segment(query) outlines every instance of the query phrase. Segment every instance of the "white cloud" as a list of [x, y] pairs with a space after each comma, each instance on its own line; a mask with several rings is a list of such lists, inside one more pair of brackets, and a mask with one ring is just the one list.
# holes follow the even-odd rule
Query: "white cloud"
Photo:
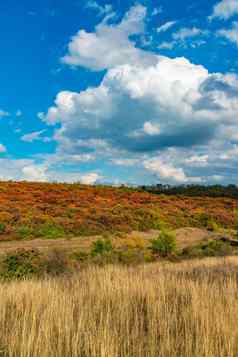
[[218, 31], [217, 30], [217, 35], [225, 38], [234, 43], [238, 46], [238, 21], [236, 21], [232, 23], [232, 27], [229, 29], [222, 29]]
[[99, 174], [95, 173], [90, 173], [86, 175], [82, 175], [80, 181], [83, 184], [91, 185], [96, 183], [100, 178], [101, 180], [101, 176]]
[[162, 13], [163, 11], [163, 9], [161, 5], [160, 7], [154, 8], [152, 12], [151, 16], [156, 16]]
[[127, 167], [134, 166], [136, 164], [138, 164], [138, 159], [132, 159], [125, 158], [121, 159], [112, 159], [112, 162], [117, 165], [119, 166], [123, 166]]
[[188, 165], [202, 167], [204, 167], [208, 165], [209, 156], [207, 155], [195, 155], [185, 160], [185, 163]]
[[42, 140], [44, 139], [40, 136], [45, 132], [45, 128], [44, 130], [32, 132], [24, 135], [21, 138], [21, 140], [26, 142], [30, 142], [30, 143], [36, 140]]
[[97, 11], [100, 16], [106, 15], [112, 12], [113, 10], [112, 5], [108, 4], [103, 5], [99, 5], [96, 1], [92, 0], [88, 0], [85, 6], [85, 7], [93, 10]]
[[161, 43], [158, 47], [160, 49], [172, 49], [176, 43], [177, 42], [173, 41], [170, 42], [165, 41]]
[[157, 31], [158, 33], [165, 32], [169, 29], [176, 24], [176, 21], [170, 21], [168, 22], [167, 22], [163, 25], [158, 28], [157, 27]]
[[159, 179], [166, 182], [170, 181], [174, 183], [185, 183], [189, 181], [196, 182], [201, 182], [201, 178], [197, 177], [187, 177], [183, 169], [175, 167], [171, 164], [163, 162], [160, 158], [155, 158], [144, 161], [144, 167], [148, 170], [157, 175]]
[[151, 136], [160, 134], [160, 128], [158, 124], [156, 125], [148, 121], [149, 122], [145, 122], [143, 126], [143, 130], [145, 134], [151, 135]]
[[[123, 166], [130, 165], [133, 159], [146, 173], [176, 182], [206, 182], [216, 176], [226, 176], [226, 161], [219, 158], [222, 152], [228, 151], [235, 137], [227, 134], [238, 132], [237, 116], [238, 108], [238, 77], [234, 74], [210, 73], [204, 66], [195, 65], [185, 58], [170, 58], [137, 49], [128, 34], [143, 34], [145, 18], [144, 8], [139, 6], [132, 9], [118, 25], [99, 25], [93, 33], [85, 35], [95, 40], [95, 51], [91, 40], [87, 43], [86, 52], [82, 52], [82, 35], [76, 36], [80, 47], [75, 47], [76, 64], [92, 69], [107, 69], [105, 76], [98, 87], [92, 87], [80, 92], [65, 91], [58, 93], [54, 105], [45, 113], [39, 113], [38, 117], [50, 125], [57, 125], [54, 137], [58, 144], [58, 157], [62, 154], [70, 156], [88, 154], [105, 161]], [[194, 37], [205, 33], [195, 27], [191, 29], [181, 29], [177, 34], [177, 41], [183, 41], [190, 36]], [[117, 36], [124, 39], [122, 53], [118, 49]], [[96, 47], [101, 45], [107, 43], [102, 53], [97, 53]], [[134, 58], [127, 53], [137, 54]], [[138, 22], [138, 10], [141, 16]], [[175, 151], [171, 155], [171, 147]], [[110, 33], [111, 39], [107, 41]], [[156, 159], [151, 160], [156, 154]]]
[[43, 165], [31, 164], [22, 168], [22, 174], [21, 179], [28, 181], [39, 182], [50, 182], [54, 181], [67, 182], [71, 183], [74, 182], [79, 182], [83, 184], [91, 185], [94, 184], [102, 178], [98, 173], [92, 172], [84, 174], [77, 172], [58, 171], [50, 170], [47, 166]]
[[22, 169], [23, 179], [27, 181], [33, 181], [38, 182], [36, 181], [43, 182], [48, 181], [47, 172], [46, 174], [47, 169], [46, 167], [38, 165], [32, 165], [34, 164], [28, 166], [24, 166]]
[[186, 27], [182, 28], [181, 29], [172, 35], [173, 39], [176, 40], [183, 41], [187, 39], [187, 38], [196, 37], [200, 35], [204, 34], [204, 31], [200, 29], [195, 27], [191, 28], [184, 28]]
[[[80, 93], [74, 92], [59, 92], [54, 105], [43, 118], [47, 123], [52, 125], [59, 123], [61, 128], [56, 131], [55, 139], [64, 152], [78, 153], [82, 150], [89, 150], [89, 142], [95, 142], [104, 143], [101, 149], [97, 146], [91, 146], [90, 150], [103, 155], [113, 153], [114, 149], [137, 153], [146, 153], [164, 149], [168, 147], [190, 147], [198, 145], [207, 145], [211, 139], [219, 134], [219, 128], [232, 126], [237, 128], [236, 115], [238, 108], [238, 78], [234, 75], [211, 74], [202, 66], [194, 65], [184, 58], [171, 59], [167, 57], [159, 57], [156, 66], [143, 67], [127, 65], [116, 67], [108, 71], [99, 87], [88, 89]], [[220, 129], [220, 135], [224, 135]]]
[[223, 0], [219, 2], [214, 6], [212, 15], [209, 18], [209, 20], [213, 20], [215, 18], [219, 18], [225, 20], [226, 20], [232, 17], [237, 14], [238, 14], [238, 1], [236, 0]]
[[96, 27], [96, 31], [93, 33], [89, 33], [84, 30], [80, 30], [76, 35], [72, 37], [71, 41], [68, 46], [68, 54], [63, 57], [62, 61], [67, 64], [75, 66], [83, 66], [93, 70], [101, 70], [114, 67], [122, 64], [129, 63], [136, 65], [138, 63], [146, 65], [156, 62], [153, 55], [138, 48], [135, 45], [129, 38], [132, 35], [140, 34], [144, 32], [144, 21], [146, 14], [146, 8], [140, 5], [138, 5], [131, 8], [120, 23], [116, 25], [109, 25], [103, 22]]

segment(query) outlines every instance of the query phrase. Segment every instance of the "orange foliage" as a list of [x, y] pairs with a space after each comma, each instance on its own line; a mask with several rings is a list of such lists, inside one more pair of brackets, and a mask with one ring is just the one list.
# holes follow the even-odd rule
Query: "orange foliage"
[[119, 231], [146, 230], [153, 228], [159, 228], [160, 224], [166, 224], [172, 228], [187, 226], [202, 226], [206, 220], [214, 220], [217, 224], [227, 228], [233, 228], [238, 226], [238, 200], [229, 198], [209, 198], [157, 195], [119, 188], [92, 186], [87, 186], [75, 184], [38, 183], [18, 182], [0, 182], [0, 223], [6, 225], [6, 229], [0, 235], [0, 240], [19, 239], [18, 230], [21, 226], [22, 236], [25, 232], [24, 227], [30, 227], [33, 236], [37, 228], [45, 224], [52, 224], [62, 227], [66, 235], [88, 235]]

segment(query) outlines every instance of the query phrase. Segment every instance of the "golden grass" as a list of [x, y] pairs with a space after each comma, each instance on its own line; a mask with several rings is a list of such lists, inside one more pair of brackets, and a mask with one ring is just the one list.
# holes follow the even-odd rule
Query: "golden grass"
[[161, 263], [137, 267], [108, 266], [103, 268], [92, 267], [72, 277], [46, 280], [4, 283], [0, 284], [0, 340], [1, 356], [40, 357], [144, 357], [234, 357], [238, 357], [238, 291], [237, 286], [238, 258], [221, 258], [175, 264]]

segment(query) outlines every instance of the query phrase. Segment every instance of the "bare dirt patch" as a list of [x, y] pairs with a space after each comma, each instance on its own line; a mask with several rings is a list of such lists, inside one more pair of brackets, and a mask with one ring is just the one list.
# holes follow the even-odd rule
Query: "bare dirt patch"
[[[57, 239], [53, 240], [47, 239], [41, 239], [17, 241], [4, 241], [0, 242], [0, 254], [5, 252], [12, 251], [19, 249], [37, 249], [41, 251], [46, 251], [54, 249], [61, 249], [65, 251], [68, 251], [76, 249], [89, 250], [93, 242], [100, 238], [104, 237], [97, 234], [97, 236], [76, 237], [69, 239]], [[178, 248], [182, 249], [188, 247], [195, 246], [200, 243], [204, 243], [210, 240], [221, 240], [224, 235], [225, 234], [210, 232], [204, 229], [188, 227], [173, 230], [174, 234], [175, 232]], [[151, 240], [157, 238], [160, 232], [159, 230], [151, 230], [147, 232], [142, 232], [134, 231], [128, 234], [113, 237], [112, 240], [116, 247], [125, 246], [130, 242], [133, 247], [133, 241], [135, 241], [135, 247], [138, 240], [144, 241], [145, 246], [149, 245]], [[226, 234], [227, 240], [232, 238]]]

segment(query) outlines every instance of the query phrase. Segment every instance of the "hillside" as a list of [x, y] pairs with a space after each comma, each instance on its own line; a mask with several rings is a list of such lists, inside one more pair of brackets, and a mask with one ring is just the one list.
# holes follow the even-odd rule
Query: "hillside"
[[234, 229], [238, 226], [238, 200], [233, 198], [192, 197], [168, 195], [157, 195], [126, 188], [118, 188], [99, 186], [86, 186], [78, 184], [35, 183], [19, 182], [0, 182], [0, 241], [41, 238], [55, 238], [81, 236], [87, 236], [110, 233], [137, 231], [147, 231], [151, 229], [193, 227], [205, 228], [211, 230], [216, 230], [221, 228]]

